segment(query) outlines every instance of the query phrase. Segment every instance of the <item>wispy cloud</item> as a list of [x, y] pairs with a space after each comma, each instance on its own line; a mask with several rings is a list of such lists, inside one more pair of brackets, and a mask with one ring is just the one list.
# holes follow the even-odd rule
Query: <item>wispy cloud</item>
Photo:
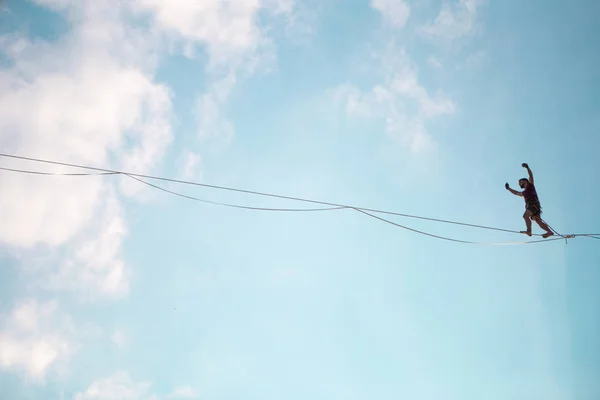
[[489, 60], [488, 56], [484, 50], [479, 50], [469, 55], [468, 55], [464, 63], [458, 65], [457, 69], [476, 69], [480, 68], [486, 64]]
[[193, 179], [198, 180], [203, 180], [202, 157], [198, 153], [191, 151], [185, 151], [180, 157], [180, 171], [179, 175], [180, 179], [187, 180]]
[[[390, 32], [388, 44], [383, 49], [375, 52], [375, 70], [379, 72], [381, 80], [366, 90], [349, 82], [341, 85], [333, 91], [334, 103], [343, 108], [348, 115], [358, 117], [383, 119], [385, 123], [387, 134], [407, 147], [412, 154], [418, 154], [435, 149], [435, 142], [426, 128], [427, 122], [435, 118], [453, 113], [455, 109], [453, 101], [441, 91], [431, 94], [420, 81], [418, 67], [409, 56], [403, 46], [397, 44], [396, 32]], [[410, 14], [410, 9], [403, 1], [371, 0], [371, 6], [381, 14], [385, 23], [400, 27], [404, 26]], [[438, 69], [442, 64], [436, 59], [431, 59], [430, 63]]]
[[211, 83], [209, 89], [197, 99], [196, 106], [196, 115], [198, 126], [198, 135], [204, 141], [211, 139], [217, 139], [226, 143], [232, 140], [235, 132], [234, 125], [226, 116], [224, 110], [224, 106], [228, 100], [237, 80], [237, 73], [231, 72], [225, 76], [220, 78]]
[[385, 22], [394, 28], [400, 28], [404, 27], [410, 15], [410, 8], [406, 2], [402, 0], [371, 0], [371, 7], [378, 10]]
[[185, 399], [200, 399], [195, 391], [189, 386], [176, 387], [170, 394], [164, 395], [158, 395], [151, 391], [152, 385], [149, 381], [134, 381], [128, 371], [118, 371], [112, 375], [95, 380], [86, 390], [75, 394], [72, 400], [156, 400]]
[[[168, 3], [158, 0], [135, 0], [134, 5], [139, 12], [150, 15], [155, 25], [165, 32], [173, 40], [184, 41], [188, 49], [200, 46], [208, 56], [208, 62], [205, 71], [209, 80], [208, 89], [197, 98], [196, 111], [199, 138], [204, 139], [216, 139], [227, 142], [233, 137], [235, 130], [224, 109], [237, 82], [253, 74], [258, 70], [272, 65], [275, 49], [273, 42], [259, 20], [261, 10], [271, 16], [291, 19], [294, 11], [295, 0], [242, 0], [234, 2], [223, 0], [194, 2], [183, 0]], [[187, 51], [190, 55], [195, 52]]]
[[27, 378], [36, 382], [43, 382], [51, 366], [66, 361], [78, 347], [75, 341], [75, 331], [69, 317], [62, 312], [55, 301], [44, 302], [28, 299], [16, 305], [10, 315], [1, 317], [0, 332], [0, 368], [25, 374]]
[[351, 84], [343, 84], [334, 91], [334, 97], [336, 104], [341, 105], [349, 115], [384, 119], [387, 133], [392, 137], [399, 140], [407, 146], [414, 155], [433, 148], [434, 142], [426, 128], [427, 121], [443, 115], [452, 114], [456, 108], [453, 101], [441, 92], [431, 95], [420, 82], [417, 67], [408, 56], [403, 48], [398, 48], [392, 43], [382, 54], [380, 58], [383, 72], [383, 81], [364, 91]]
[[438, 42], [447, 44], [459, 39], [470, 36], [476, 32], [478, 28], [477, 20], [479, 8], [484, 4], [485, 0], [460, 0], [452, 4], [444, 3], [439, 13], [435, 19], [427, 23], [421, 27], [420, 32], [423, 36]]
[[[279, 17], [284, 23], [286, 38], [297, 44], [308, 44], [316, 36], [317, 32], [316, 27], [318, 19], [323, 9], [324, 3], [318, 0], [305, 0], [301, 1], [293, 0], [270, 0], [276, 3], [280, 3], [279, 12], [273, 12], [273, 14]], [[276, 10], [276, 7], [269, 6], [267, 0], [266, 7]]]
[[[209, 68], [245, 64], [248, 57], [260, 50], [266, 39], [257, 22], [257, 14], [261, 7], [261, 2], [257, 0], [243, 0], [233, 3], [229, 1], [221, 0], [206, 2], [192, 2], [184, 0], [177, 0], [168, 3], [158, 0], [134, 0], [133, 5], [139, 12], [149, 13], [156, 26], [167, 33], [172, 37], [204, 46], [209, 57]], [[277, 10], [281, 10], [280, 2], [276, 2]]]
[[120, 204], [115, 200], [114, 196], [106, 195], [108, 199], [91, 222], [94, 228], [73, 243], [70, 251], [56, 274], [54, 274], [48, 279], [49, 287], [55, 290], [70, 290], [80, 294], [81, 298], [88, 300], [95, 300], [99, 298], [120, 298], [128, 294], [130, 270], [121, 258], [121, 251], [122, 243], [127, 232], [126, 224]]
[[124, 331], [120, 329], [116, 329], [111, 336], [111, 340], [113, 344], [120, 348], [122, 348], [127, 344], [128, 340], [128, 336], [125, 331]]
[[119, 371], [112, 375], [104, 378], [99, 379], [90, 384], [86, 391], [75, 394], [72, 400], [134, 400], [149, 399], [149, 390], [152, 385], [148, 382], [134, 382], [127, 371]]
[[199, 398], [198, 394], [197, 393], [192, 387], [188, 386], [182, 386], [174, 389], [172, 393], [167, 396], [168, 399], [194, 399]]
[[430, 56], [427, 61], [428, 65], [436, 69], [441, 69], [443, 68], [443, 64], [435, 57], [434, 56]]

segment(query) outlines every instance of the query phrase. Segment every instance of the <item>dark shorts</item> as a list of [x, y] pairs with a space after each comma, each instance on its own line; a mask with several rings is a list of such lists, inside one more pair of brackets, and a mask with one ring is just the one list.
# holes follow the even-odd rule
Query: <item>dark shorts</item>
[[542, 212], [542, 208], [540, 202], [535, 200], [530, 200], [526, 202], [526, 210], [531, 212], [533, 217], [534, 216], [540, 216]]

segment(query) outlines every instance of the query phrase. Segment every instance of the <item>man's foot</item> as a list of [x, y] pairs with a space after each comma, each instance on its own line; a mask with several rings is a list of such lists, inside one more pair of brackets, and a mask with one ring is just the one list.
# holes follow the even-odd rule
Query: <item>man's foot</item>
[[550, 231], [548, 232], [541, 237], [546, 238], [547, 238], [554, 235], [554, 233]]
[[529, 235], [527, 236], [532, 236], [532, 235], [531, 231], [520, 231], [520, 233], [525, 234]]

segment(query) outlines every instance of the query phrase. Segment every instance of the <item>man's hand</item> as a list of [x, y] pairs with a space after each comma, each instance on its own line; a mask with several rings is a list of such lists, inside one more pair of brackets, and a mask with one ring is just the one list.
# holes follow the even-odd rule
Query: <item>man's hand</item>
[[529, 181], [533, 186], [534, 182], [533, 176], [532, 172], [529, 167], [527, 163], [523, 163], [522, 166], [523, 167], [527, 169], [529, 177]]
[[505, 188], [513, 194], [517, 196], [523, 196], [523, 193], [521, 192], [519, 192], [510, 188], [508, 183], [506, 183], [505, 186]]

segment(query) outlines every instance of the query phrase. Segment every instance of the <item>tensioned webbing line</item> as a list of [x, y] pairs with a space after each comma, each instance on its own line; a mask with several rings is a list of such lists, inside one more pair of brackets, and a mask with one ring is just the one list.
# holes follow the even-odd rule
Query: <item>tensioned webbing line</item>
[[345, 207], [331, 207], [323, 208], [301, 209], [279, 208], [269, 208], [244, 206], [206, 200], [178, 193], [150, 183], [123, 172], [82, 173], [61, 173], [43, 172], [10, 168], [0, 167], [0, 170], [2, 170], [27, 174], [50, 176], [84, 176], [121, 175], [125, 176], [165, 192], [188, 199], [210, 204], [251, 210], [272, 211], [286, 211], [290, 212], [315, 211], [327, 211], [347, 208]]
[[[429, 233], [408, 227], [383, 218], [371, 214], [361, 209], [348, 206], [348, 207], [329, 208], [332, 209], [338, 209], [345, 208], [352, 209], [371, 217], [398, 227], [431, 237], [454, 242], [470, 244], [489, 245], [511, 245], [537, 243], [564, 239], [563, 237], [523, 242], [477, 242], [467, 241], [445, 237]], [[157, 185], [152, 184], [134, 176], [128, 176], [140, 182], [163, 191], [185, 198], [202, 202], [208, 202], [208, 201], [185, 195], [163, 188]], [[209, 203], [222, 205], [222, 203], [210, 202]], [[233, 207], [239, 207], [246, 208], [248, 207], [237, 206]]]
[[[428, 236], [444, 240], [461, 243], [473, 244], [500, 245], [526, 244], [557, 240], [563, 239], [561, 238], [555, 238], [547, 240], [540, 240], [525, 242], [473, 242], [450, 238], [432, 234], [405, 226], [374, 215], [360, 209], [349, 207], [335, 207], [316, 209], [291, 209], [269, 208], [243, 206], [211, 201], [179, 193], [148, 182], [134, 176], [123, 173], [121, 174], [149, 186], [168, 193], [184, 198], [200, 202], [231, 207], [255, 210], [272, 211], [321, 211], [348, 208], [362, 213], [371, 217], [404, 229]], [[4, 170], [23, 173], [41, 175], [70, 176], [86, 176], [109, 175], [119, 175], [122, 173], [81, 173], [77, 174], [67, 173], [54, 173], [15, 169], [0, 167], [0, 170]]]

